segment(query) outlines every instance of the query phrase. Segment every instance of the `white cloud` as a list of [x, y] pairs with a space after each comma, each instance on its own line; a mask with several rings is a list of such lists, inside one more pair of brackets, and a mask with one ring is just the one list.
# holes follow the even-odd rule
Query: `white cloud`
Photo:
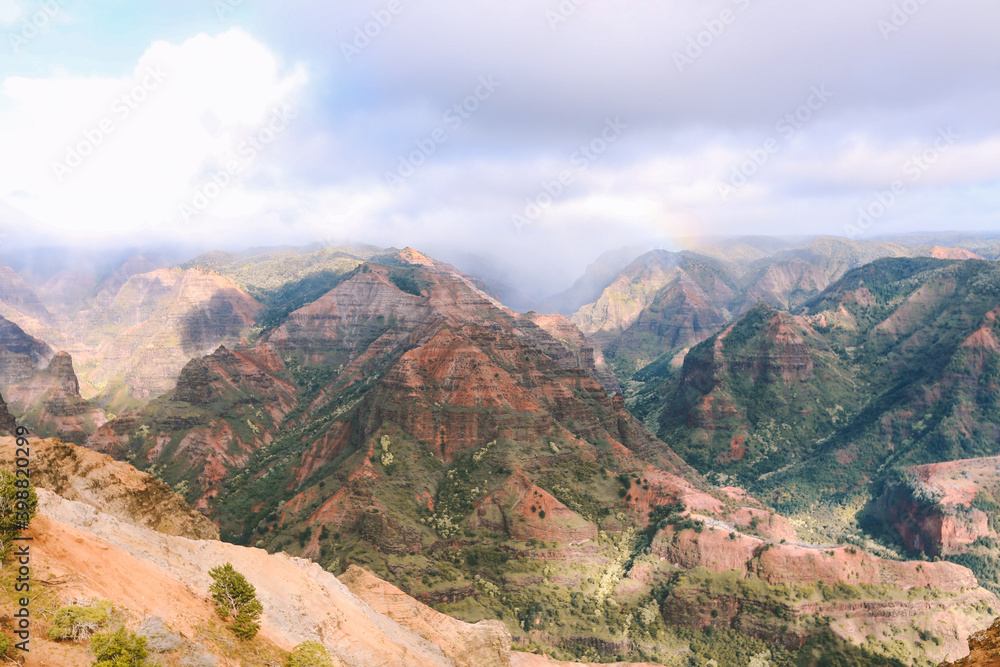
[[[240, 147], [250, 134], [255, 133], [279, 104], [295, 104], [295, 95], [308, 80], [302, 66], [283, 74], [273, 53], [246, 33], [235, 29], [214, 37], [201, 34], [178, 45], [161, 41], [153, 43], [135, 65], [132, 75], [121, 79], [63, 76], [47, 78], [7, 77], [0, 88], [0, 188], [0, 201], [20, 211], [48, 232], [73, 237], [110, 233], [124, 235], [177, 217], [179, 204], [190, 199], [194, 190], [221, 165], [239, 157]], [[223, 209], [252, 210], [245, 197], [243, 202], [229, 202]], [[238, 200], [241, 186], [237, 179], [226, 196]], [[241, 177], [260, 165], [255, 159]]]
[[10, 24], [20, 19], [24, 12], [20, 3], [16, 0], [0, 0], [0, 24]]

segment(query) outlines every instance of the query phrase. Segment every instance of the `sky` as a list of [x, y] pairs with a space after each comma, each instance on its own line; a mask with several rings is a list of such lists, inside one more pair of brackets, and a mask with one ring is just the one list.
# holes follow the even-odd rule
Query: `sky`
[[564, 288], [601, 252], [628, 245], [677, 248], [702, 235], [827, 234], [861, 239], [909, 231], [1000, 231], [1000, 5], [993, 0], [840, 0], [834, 3], [767, 0], [357, 0], [350, 2], [222, 0], [0, 0], [0, 243], [8, 250], [48, 244], [105, 248], [128, 244], [178, 243], [233, 249], [256, 245], [358, 242], [420, 249], [437, 256], [501, 266], [524, 291], [538, 295]]

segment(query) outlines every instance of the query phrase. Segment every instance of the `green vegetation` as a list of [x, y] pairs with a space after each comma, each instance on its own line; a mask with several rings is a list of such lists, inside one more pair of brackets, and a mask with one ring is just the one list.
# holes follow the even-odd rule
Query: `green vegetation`
[[70, 605], [60, 608], [57, 612], [48, 633], [50, 639], [57, 641], [69, 640], [78, 642], [86, 639], [95, 633], [104, 630], [110, 621], [113, 607], [110, 601], [100, 600], [89, 606]]
[[212, 569], [209, 573], [213, 580], [209, 590], [215, 605], [217, 614], [223, 619], [232, 618], [231, 629], [240, 639], [252, 639], [259, 631], [259, 618], [264, 608], [256, 596], [255, 587], [247, 581], [245, 577], [234, 569], [230, 562]]
[[792, 667], [795, 663], [793, 655], [781, 647], [749, 636], [729, 628], [715, 628], [711, 626], [700, 631], [682, 631], [680, 635], [689, 641], [691, 654], [687, 665], [702, 667], [710, 665], [713, 660], [720, 667]]
[[153, 667], [154, 663], [149, 660], [149, 652], [146, 639], [122, 627], [112, 632], [95, 634], [91, 639], [91, 651], [96, 657], [92, 667]]
[[22, 534], [37, 512], [38, 500], [34, 488], [26, 477], [17, 477], [14, 473], [4, 469], [0, 469], [0, 562], [6, 559], [13, 549], [14, 539]]
[[[791, 345], [774, 335], [775, 328], [797, 326], [788, 317], [765, 305], [757, 304], [723, 336], [718, 335], [693, 348], [685, 358], [681, 373], [672, 379], [660, 406], [649, 398], [636, 402], [638, 411], [659, 409], [659, 434], [683, 458], [704, 473], [711, 473], [719, 482], [751, 487], [756, 481], [802, 459], [816, 441], [830, 436], [847, 414], [855, 413], [864, 399], [863, 384], [848, 363], [819, 338], [803, 339], [802, 345]], [[805, 382], [809, 377], [823, 378], [821, 382]], [[717, 343], [721, 343], [721, 354], [717, 357]]]
[[1000, 267], [991, 262], [901, 258], [879, 260], [853, 270], [798, 309], [799, 325], [786, 314], [780, 316], [802, 342], [772, 335], [779, 312], [759, 303], [736, 322], [724, 337], [715, 336], [689, 350], [680, 373], [672, 371], [665, 357], [640, 374], [628, 404], [681, 456], [717, 484], [739, 484], [788, 515], [809, 513], [819, 505], [862, 506], [895, 472], [916, 464], [993, 455], [1000, 426], [1000, 395], [993, 389], [1000, 380], [1000, 355], [991, 348], [963, 345], [981, 327], [998, 336], [990, 315], [1000, 297]]
[[300, 644], [295, 647], [286, 665], [288, 667], [334, 667], [333, 660], [323, 645], [314, 641], [308, 641]]
[[[931, 617], [912, 627], [895, 625], [878, 636], [870, 635], [863, 646], [855, 646], [837, 637], [830, 628], [835, 618], [802, 613], [800, 608], [820, 602], [856, 601], [860, 603], [950, 599], [959, 593], [946, 594], [930, 589], [900, 590], [892, 586], [856, 585], [772, 585], [737, 571], [718, 573], [702, 567], [675, 574], [662, 590], [664, 613], [674, 621], [704, 623], [705, 610], [712, 609], [707, 626], [700, 631], [682, 631], [680, 635], [690, 642], [692, 652], [701, 660], [715, 659], [721, 665], [743, 666], [770, 649], [769, 663], [776, 665], [920, 665], [931, 667], [923, 647], [923, 643], [940, 644]], [[767, 642], [748, 638], [732, 628], [753, 628], [757, 637], [770, 637]], [[695, 660], [690, 664], [706, 664]]]
[[217, 272], [232, 278], [237, 285], [265, 304], [285, 286], [306, 285], [305, 281], [313, 276], [343, 275], [353, 270], [365, 261], [377, 259], [384, 250], [370, 246], [321, 247], [317, 245], [311, 248], [278, 248], [251, 250], [243, 253], [213, 252], [206, 253], [183, 265], [182, 268], [196, 268]]
[[265, 333], [278, 326], [294, 311], [316, 300], [350, 277], [353, 272], [338, 272], [330, 270], [323, 270], [308, 275], [295, 281], [286, 283], [272, 290], [250, 290], [250, 294], [266, 306], [259, 314], [251, 336], [251, 344]]
[[427, 288], [429, 284], [421, 278], [416, 267], [406, 267], [392, 270], [389, 275], [391, 281], [402, 291], [415, 296], [422, 296], [422, 290]]

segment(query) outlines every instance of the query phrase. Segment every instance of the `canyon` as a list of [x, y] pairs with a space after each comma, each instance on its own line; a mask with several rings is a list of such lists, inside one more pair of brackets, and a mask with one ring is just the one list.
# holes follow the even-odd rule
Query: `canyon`
[[[997, 430], [990, 394], [1000, 349], [989, 288], [995, 281], [993, 264], [962, 248], [818, 240], [793, 249], [763, 249], [759, 243], [642, 254], [616, 274], [602, 266], [560, 300], [596, 299], [564, 314], [516, 313], [496, 298], [503, 291], [415, 250], [363, 247], [208, 254], [177, 268], [135, 259], [112, 277], [73, 290], [65, 275], [38, 292], [46, 299], [76, 299], [76, 306], [40, 307], [11, 275], [0, 328], [1, 430], [20, 422], [31, 430], [44, 509], [38, 525], [56, 532], [91, 531], [94, 552], [195, 554], [178, 539], [212, 543], [204, 553], [237, 560], [256, 575], [272, 569], [293, 581], [320, 581], [326, 606], [344, 584], [376, 614], [406, 629], [405, 647], [372, 639], [387, 656], [413, 656], [414, 664], [547, 664], [617, 660], [673, 665], [688, 658], [734, 664], [730, 638], [742, 638], [742, 661], [768, 653], [779, 665], [803, 656], [850, 655], [866, 664], [927, 664], [962, 658], [969, 637], [1000, 613], [994, 563], [997, 464], [988, 443]], [[316, 607], [298, 631], [282, 620], [266, 626], [260, 651], [287, 651], [308, 637], [340, 637], [326, 646], [345, 664], [364, 664], [365, 639], [338, 636]], [[209, 617], [159, 616], [172, 629], [204, 643], [191, 651], [229, 651], [203, 631]], [[172, 563], [163, 577], [203, 588], [207, 578]], [[135, 610], [135, 624], [153, 612], [124, 591], [107, 589]], [[285, 602], [266, 584], [269, 605]], [[86, 565], [73, 560], [56, 577]], [[207, 604], [179, 596], [177, 606]]]

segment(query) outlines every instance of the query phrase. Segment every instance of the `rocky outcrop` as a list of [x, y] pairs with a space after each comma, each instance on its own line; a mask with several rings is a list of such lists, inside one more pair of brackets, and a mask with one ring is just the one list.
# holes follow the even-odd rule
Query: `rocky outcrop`
[[549, 493], [534, 484], [518, 469], [500, 489], [488, 495], [478, 502], [475, 517], [469, 522], [472, 527], [484, 526], [498, 532], [503, 532], [514, 539], [521, 541], [532, 539], [564, 543], [581, 542], [596, 538], [597, 527], [570, 510]]
[[46, 364], [53, 354], [51, 347], [44, 342], [27, 334], [21, 327], [7, 319], [0, 317], [0, 386], [5, 387], [25, 380], [31, 377]]
[[88, 447], [120, 457], [141, 451], [151, 463], [161, 463], [167, 459], [202, 493], [195, 506], [203, 510], [230, 468], [246, 465], [250, 453], [272, 441], [282, 420], [297, 406], [297, 391], [292, 384], [273, 375], [258, 364], [253, 355], [231, 351], [221, 345], [213, 354], [189, 362], [180, 373], [175, 390], [155, 404], [116, 419], [97, 430], [85, 442]]
[[[779, 543], [750, 534], [706, 514], [689, 514], [690, 519], [704, 523], [695, 528], [669, 526], [656, 535], [649, 550], [655, 559], [688, 572], [675, 575], [661, 610], [669, 624], [700, 628], [730, 628], [796, 650], [819, 631], [816, 619], [827, 618], [834, 635], [860, 646], [871, 636], [892, 637], [897, 627], [916, 628], [921, 634], [938, 638], [920, 649], [935, 661], [958, 655], [965, 638], [986, 613], [1000, 607], [996, 595], [980, 587], [971, 570], [950, 562], [903, 562], [880, 559], [851, 546], [815, 546], [798, 543]], [[730, 514], [745, 514], [750, 508], [743, 507]]]
[[[66, 499], [81, 502], [124, 521], [149, 528], [165, 534], [200, 539], [218, 539], [218, 530], [209, 519], [194, 511], [170, 488], [150, 475], [100, 453], [54, 439], [39, 440], [31, 439], [30, 446], [31, 480], [36, 486], [50, 491]], [[15, 442], [13, 438], [0, 438], [0, 467], [13, 469], [15, 457]]]
[[13, 435], [14, 432], [17, 426], [15, 418], [9, 413], [8, 408], [1, 394], [0, 397], [0, 435]]
[[[609, 393], [621, 392], [620, 383], [605, 361], [602, 351], [591, 344], [584, 335], [569, 318], [561, 315], [544, 315], [533, 312], [522, 315], [522, 320], [526, 320], [538, 326], [550, 336], [546, 337], [536, 336], [531, 337], [532, 342], [537, 345], [565, 368], [580, 368], [592, 370], [599, 381]], [[550, 344], [550, 341], [559, 342], [560, 346]], [[531, 333], [529, 328], [525, 333]]]
[[951, 663], [942, 663], [941, 667], [1000, 667], [1000, 619], [996, 619], [990, 627], [970, 635], [968, 639], [969, 655]]
[[652, 544], [652, 553], [685, 569], [704, 567], [719, 572], [738, 570], [743, 577], [751, 576], [774, 585], [813, 585], [820, 583], [831, 586], [841, 583], [853, 585], [886, 585], [905, 590], [930, 586], [943, 591], [958, 591], [978, 586], [974, 575], [967, 568], [948, 562], [893, 561], [877, 558], [850, 546], [809, 546], [791, 543], [781, 544], [747, 534], [707, 517], [707, 527], [699, 533], [688, 530], [677, 533], [669, 529], [659, 534]]
[[678, 253], [655, 249], [637, 258], [610, 281], [599, 296], [577, 310], [572, 319], [619, 368], [641, 368], [665, 354], [667, 359], [679, 356], [761, 302], [778, 309], [794, 311], [853, 269], [883, 257], [930, 257], [969, 258], [969, 253], [952, 249], [896, 243], [853, 242], [845, 239], [819, 238], [795, 248], [768, 241], [761, 244], [726, 241]]
[[139, 416], [134, 413], [125, 413], [99, 427], [83, 442], [86, 447], [95, 451], [110, 455], [115, 458], [122, 459], [130, 453], [129, 444], [135, 435], [141, 435], [140, 429], [141, 425]]
[[47, 368], [37, 372], [31, 377], [6, 389], [10, 405], [21, 415], [22, 424], [41, 436], [54, 436], [66, 441], [82, 444], [88, 436], [107, 421], [104, 411], [81, 397], [72, 359], [68, 353], [61, 351], [52, 357]]
[[690, 253], [674, 253], [661, 250], [654, 250], [636, 259], [603, 292], [596, 302], [581, 307], [573, 316], [573, 321], [606, 354], [629, 361], [640, 368], [665, 353], [672, 353], [696, 344], [713, 334], [731, 319], [728, 309], [729, 303], [737, 295], [722, 264], [714, 259]]
[[[875, 593], [856, 592], [841, 599], [826, 599], [811, 587], [767, 592], [752, 582], [744, 586], [721, 581], [714, 586], [691, 585], [675, 588], [664, 601], [662, 612], [667, 623], [695, 628], [733, 629], [794, 651], [801, 648], [805, 642], [828, 629], [848, 646], [876, 646], [881, 643], [888, 647], [899, 641], [896, 637], [903, 633], [914, 637], [907, 645], [916, 657], [932, 662], [956, 658], [965, 652], [965, 641], [989, 616], [994, 601], [979, 588], [938, 596], [918, 596], [908, 599], [895, 597], [888, 589]], [[728, 592], [718, 592], [718, 587], [728, 588]], [[847, 664], [871, 664], [866, 661]]]
[[258, 397], [272, 420], [279, 423], [297, 404], [296, 390], [293, 385], [265, 371], [251, 355], [231, 351], [224, 346], [220, 346], [213, 354], [191, 361], [182, 369], [171, 400], [189, 403], [195, 406], [206, 407], [214, 401], [222, 401], [233, 398], [234, 393]]
[[896, 478], [884, 484], [873, 506], [874, 515], [895, 530], [906, 547], [913, 552], [923, 552], [930, 556], [964, 553], [973, 543], [983, 538], [998, 538], [991, 527], [988, 513], [972, 505], [979, 493], [990, 499], [1000, 490], [1000, 457], [984, 457], [910, 467]]
[[803, 303], [808, 297], [819, 293], [840, 275], [799, 257], [775, 261], [759, 271], [751, 280], [734, 312], [742, 312], [762, 301], [776, 308], [792, 310]]
[[685, 474], [690, 470], [661, 442], [655, 439], [628, 413], [619, 396], [610, 398], [592, 375], [581, 369], [564, 369], [549, 356], [513, 337], [473, 324], [467, 324], [457, 329], [442, 328], [425, 344], [403, 354], [369, 396], [368, 431], [373, 433], [379, 423], [392, 422], [428, 444], [433, 454], [450, 462], [458, 452], [482, 445], [500, 436], [529, 440], [545, 436], [561, 424], [574, 423], [576, 436], [605, 439], [625, 445], [634, 454], [662, 464], [665, 468]]

